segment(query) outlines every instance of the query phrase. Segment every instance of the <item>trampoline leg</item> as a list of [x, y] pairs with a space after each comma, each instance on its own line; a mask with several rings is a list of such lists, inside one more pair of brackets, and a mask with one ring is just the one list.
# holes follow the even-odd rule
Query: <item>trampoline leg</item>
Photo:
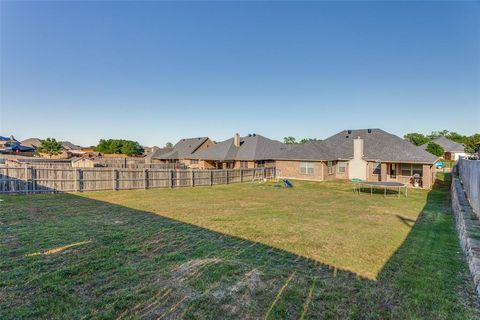
[[387, 188], [385, 185], [384, 190], [384, 197], [386, 197], [386, 192]]
[[371, 187], [371, 197], [373, 193], [372, 189], [372, 185]]
[[400, 187], [398, 187], [398, 198], [400, 198]]

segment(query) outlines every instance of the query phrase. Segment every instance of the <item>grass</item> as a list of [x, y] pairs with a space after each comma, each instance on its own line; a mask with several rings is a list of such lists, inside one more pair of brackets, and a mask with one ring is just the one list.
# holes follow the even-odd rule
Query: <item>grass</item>
[[266, 319], [289, 318], [345, 318], [378, 319], [392, 318], [467, 319], [478, 318], [479, 308], [448, 209], [446, 185], [440, 180], [433, 191], [411, 190], [407, 199], [379, 195], [354, 195], [349, 184], [338, 182], [295, 182], [294, 189], [276, 189], [270, 184], [242, 184], [189, 189], [165, 189], [28, 196], [1, 196], [0, 209], [0, 318], [262, 318]]

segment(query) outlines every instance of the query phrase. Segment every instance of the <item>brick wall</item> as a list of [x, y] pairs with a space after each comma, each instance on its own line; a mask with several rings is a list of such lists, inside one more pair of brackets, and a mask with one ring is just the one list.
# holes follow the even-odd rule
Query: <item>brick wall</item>
[[300, 161], [292, 160], [277, 160], [276, 165], [277, 175], [281, 178], [287, 178], [303, 180], [309, 180], [320, 181], [324, 180], [324, 164], [320, 161], [312, 162], [314, 165], [314, 174], [304, 174], [300, 172]]

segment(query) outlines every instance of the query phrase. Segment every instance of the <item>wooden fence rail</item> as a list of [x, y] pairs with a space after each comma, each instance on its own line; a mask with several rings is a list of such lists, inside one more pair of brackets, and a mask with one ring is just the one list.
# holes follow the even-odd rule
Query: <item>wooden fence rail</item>
[[207, 186], [255, 181], [260, 181], [266, 179], [272, 179], [276, 177], [276, 168], [235, 169], [223, 170], [175, 170], [153, 169], [99, 168], [68, 168], [58, 167], [50, 168], [30, 166], [22, 167], [14, 167], [0, 166], [0, 194], [21, 194], [67, 192], [97, 191], [104, 190], [118, 190], [185, 187]]

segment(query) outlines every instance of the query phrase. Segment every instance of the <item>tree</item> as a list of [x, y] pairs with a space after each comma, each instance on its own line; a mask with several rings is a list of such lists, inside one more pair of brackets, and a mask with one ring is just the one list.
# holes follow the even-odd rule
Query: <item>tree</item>
[[423, 145], [424, 144], [430, 141], [431, 139], [422, 134], [418, 133], [409, 133], [405, 135], [404, 134], [404, 139], [408, 141], [409, 141], [417, 146]]
[[316, 141], [318, 141], [318, 139], [314, 138], [304, 138], [300, 140], [299, 143], [302, 144], [309, 142]]
[[165, 145], [165, 147], [169, 148], [173, 148], [173, 144], [171, 142], [167, 142]]
[[468, 153], [472, 154], [477, 152], [480, 151], [480, 134], [475, 134], [471, 136], [466, 138], [464, 142], [465, 150], [466, 153]]
[[439, 145], [433, 142], [429, 142], [427, 146], [426, 151], [439, 157], [444, 155], [444, 149]]
[[296, 138], [295, 138], [291, 136], [287, 136], [289, 137], [284, 137], [284, 143], [287, 144], [295, 144], [296, 142]]
[[101, 152], [107, 154], [125, 154], [130, 156], [133, 155], [138, 155], [142, 153], [143, 149], [138, 142], [129, 140], [119, 139], [112, 139], [104, 140], [106, 139], [101, 139], [96, 147], [95, 146], [95, 151]]
[[56, 141], [56, 139], [52, 138], [46, 138], [45, 140], [41, 140], [42, 143], [38, 149], [39, 152], [48, 154], [50, 158], [54, 155], [58, 155], [60, 152], [62, 147], [61, 143]]

